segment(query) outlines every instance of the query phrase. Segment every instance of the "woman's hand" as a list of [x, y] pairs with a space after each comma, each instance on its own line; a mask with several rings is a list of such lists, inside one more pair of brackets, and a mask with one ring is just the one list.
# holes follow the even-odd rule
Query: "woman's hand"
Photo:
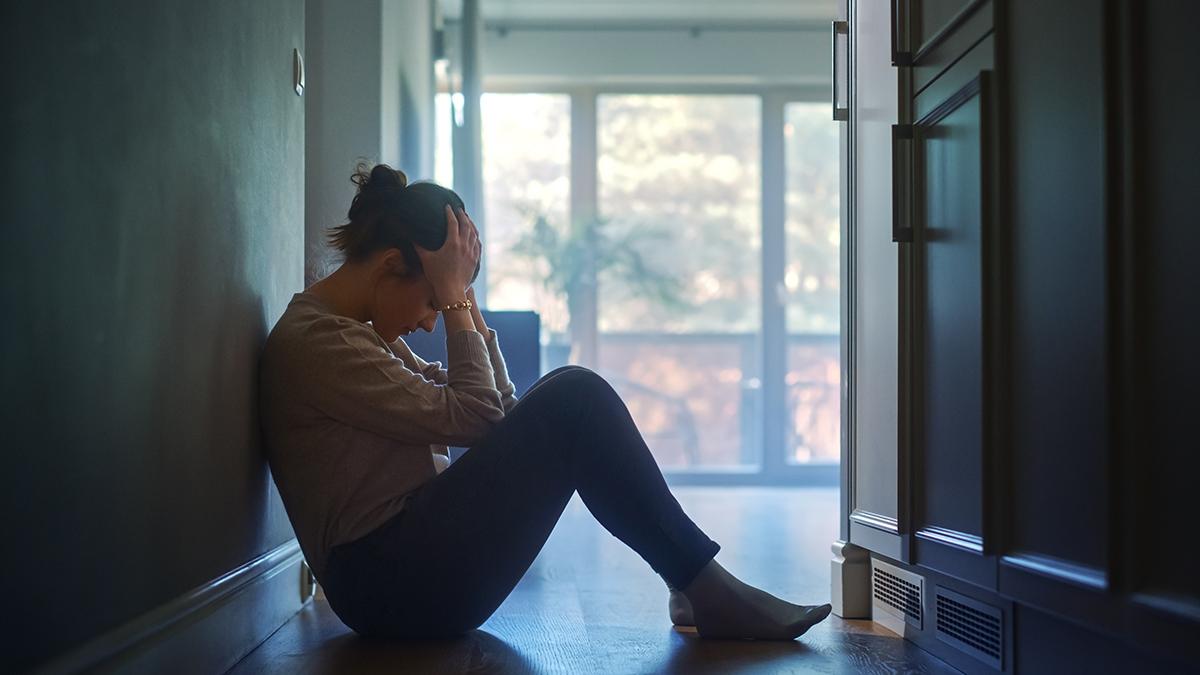
[[435, 301], [441, 305], [450, 304], [464, 299], [466, 289], [470, 284], [481, 256], [481, 245], [477, 230], [463, 210], [457, 214], [448, 203], [445, 208], [447, 220], [447, 235], [444, 245], [434, 252], [413, 244], [423, 264], [425, 275], [434, 289]]

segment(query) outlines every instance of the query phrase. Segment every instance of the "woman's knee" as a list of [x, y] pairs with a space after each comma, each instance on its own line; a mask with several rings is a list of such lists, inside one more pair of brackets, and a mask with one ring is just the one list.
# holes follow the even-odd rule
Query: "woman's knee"
[[592, 405], [597, 399], [620, 398], [603, 377], [588, 368], [574, 366], [558, 369], [545, 376], [532, 386], [522, 397], [518, 408], [539, 418], [556, 417], [562, 415], [572, 419], [577, 418], [581, 406]]
[[589, 390], [597, 388], [609, 388], [608, 384], [601, 376], [590, 369], [582, 366], [569, 365], [557, 369], [549, 373], [536, 383], [533, 387], [538, 388], [549, 386], [556, 391], [567, 392]]
[[576, 365], [566, 365], [557, 368], [541, 376], [537, 382], [531, 387], [536, 387], [542, 383], [552, 380], [566, 373], [576, 370], [587, 370], [586, 368]]
[[565, 374], [575, 370], [581, 369], [583, 367], [572, 365], [567, 365], [555, 369], [543, 375], [536, 381], [522, 394], [522, 398], [528, 397], [543, 387], [548, 383], [555, 380]]

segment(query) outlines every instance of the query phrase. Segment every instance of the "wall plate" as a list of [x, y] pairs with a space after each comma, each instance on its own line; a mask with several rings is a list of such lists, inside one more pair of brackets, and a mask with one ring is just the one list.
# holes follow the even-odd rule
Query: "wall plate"
[[298, 49], [294, 49], [293, 70], [294, 91], [298, 96], [302, 96], [305, 86], [305, 77], [303, 59]]

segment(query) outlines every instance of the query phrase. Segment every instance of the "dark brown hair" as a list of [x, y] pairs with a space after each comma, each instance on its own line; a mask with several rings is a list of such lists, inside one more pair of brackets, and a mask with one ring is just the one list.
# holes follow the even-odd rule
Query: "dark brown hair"
[[423, 273], [423, 268], [413, 243], [429, 250], [438, 250], [443, 246], [447, 235], [445, 205], [450, 204], [456, 211], [465, 208], [462, 199], [453, 191], [428, 180], [409, 184], [404, 172], [379, 163], [368, 169], [368, 163], [359, 163], [350, 180], [359, 187], [349, 209], [347, 223], [331, 228], [329, 242], [351, 261], [361, 261], [377, 250], [397, 247], [402, 253], [408, 272], [412, 275]]

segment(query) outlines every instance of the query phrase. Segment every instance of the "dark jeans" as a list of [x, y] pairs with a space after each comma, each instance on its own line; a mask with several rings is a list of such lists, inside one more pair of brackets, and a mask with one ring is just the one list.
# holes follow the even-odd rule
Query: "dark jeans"
[[721, 548], [681, 510], [622, 400], [605, 380], [588, 369], [568, 366], [543, 376], [488, 435], [438, 475], [412, 492], [405, 509], [363, 538], [333, 547], [321, 580], [332, 609], [350, 627], [364, 636], [429, 637], [457, 635], [477, 627], [493, 614], [534, 561], [576, 489], [589, 510], [607, 530], [638, 553], [673, 588], [684, 588]]

